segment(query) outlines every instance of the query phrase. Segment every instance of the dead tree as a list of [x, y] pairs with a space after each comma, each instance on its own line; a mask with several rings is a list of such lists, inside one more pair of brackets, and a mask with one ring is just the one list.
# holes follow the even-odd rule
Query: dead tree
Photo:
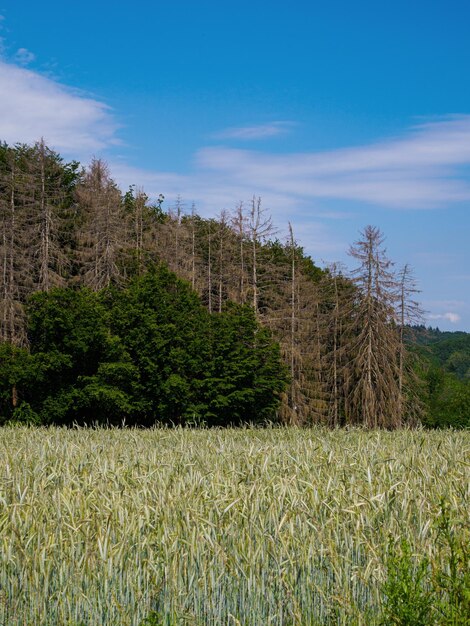
[[348, 348], [352, 373], [347, 399], [350, 419], [355, 423], [364, 425], [369, 428], [396, 428], [401, 426], [400, 404], [399, 369], [400, 336], [395, 323], [396, 281], [392, 271], [392, 263], [386, 256], [383, 245], [384, 237], [378, 228], [367, 226], [362, 234], [362, 238], [351, 247], [349, 253], [360, 265], [353, 271], [353, 281], [357, 290], [355, 307], [352, 313], [356, 331], [352, 336], [352, 344]]
[[65, 188], [63, 180], [65, 171], [60, 156], [47, 147], [42, 139], [29, 151], [26, 168], [28, 203], [30, 241], [33, 252], [33, 272], [35, 283], [34, 290], [49, 291], [52, 287], [61, 286], [65, 283], [65, 274], [70, 262], [66, 253], [62, 237], [65, 227]]
[[0, 325], [0, 340], [21, 347], [27, 346], [27, 337], [23, 304], [25, 299], [32, 287], [31, 275], [32, 271], [29, 247], [29, 233], [28, 216], [25, 208], [24, 163], [24, 151], [20, 148], [10, 148], [5, 145], [1, 147], [0, 180], [0, 216], [1, 238], [0, 242], [1, 264]]
[[397, 289], [396, 322], [398, 326], [400, 339], [399, 347], [399, 414], [403, 422], [406, 418], [408, 422], [418, 421], [422, 411], [417, 392], [418, 380], [412, 369], [410, 356], [407, 351], [405, 343], [405, 337], [406, 327], [422, 323], [424, 313], [419, 302], [414, 297], [420, 292], [410, 264], [405, 264], [398, 273]]
[[259, 253], [261, 243], [274, 234], [274, 230], [271, 216], [267, 214], [267, 210], [262, 207], [261, 198], [253, 196], [247, 223], [247, 233], [251, 248], [251, 278], [252, 300], [252, 305], [256, 315], [259, 316], [259, 302], [260, 294], [259, 271]]
[[232, 215], [231, 222], [231, 227], [235, 235], [237, 246], [237, 251], [234, 256], [235, 258], [235, 266], [237, 269], [237, 286], [234, 294], [236, 302], [243, 304], [247, 303], [247, 289], [248, 281], [246, 263], [247, 229], [247, 217], [244, 210], [243, 202], [240, 202]]
[[100, 160], [93, 160], [77, 192], [83, 216], [83, 221], [80, 234], [79, 262], [81, 266], [83, 283], [94, 290], [99, 290], [113, 283], [119, 283], [123, 276], [123, 270], [119, 263], [125, 239], [125, 221], [122, 208], [121, 195], [115, 183], [111, 178], [106, 164]]

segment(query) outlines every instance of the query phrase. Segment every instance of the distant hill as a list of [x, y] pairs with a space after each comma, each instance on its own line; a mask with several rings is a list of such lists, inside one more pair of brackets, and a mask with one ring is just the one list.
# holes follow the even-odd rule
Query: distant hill
[[435, 364], [440, 366], [447, 372], [451, 373], [461, 380], [470, 380], [470, 334], [462, 331], [451, 332], [420, 326], [416, 326], [408, 329], [408, 342], [419, 347], [419, 352], [425, 356]]
[[443, 332], [438, 329], [416, 326], [407, 329], [407, 341], [410, 348], [420, 357], [419, 376], [424, 382], [423, 393], [423, 402], [426, 409], [425, 424], [432, 427], [470, 427], [470, 333], [460, 331], [454, 332]]

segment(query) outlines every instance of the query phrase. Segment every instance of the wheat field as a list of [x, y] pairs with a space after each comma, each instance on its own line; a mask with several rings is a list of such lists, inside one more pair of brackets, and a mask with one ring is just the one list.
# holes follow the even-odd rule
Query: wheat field
[[158, 624], [262, 626], [266, 625], [375, 624], [382, 604], [387, 550], [405, 536], [416, 555], [427, 555], [432, 563], [436, 561], [435, 520], [444, 497], [456, 523], [468, 524], [470, 433], [463, 431], [411, 431], [389, 432], [283, 428], [222, 430], [159, 429], [149, 430], [36, 429], [5, 426], [0, 432], [0, 625], [5, 626], [139, 625], [153, 610]]

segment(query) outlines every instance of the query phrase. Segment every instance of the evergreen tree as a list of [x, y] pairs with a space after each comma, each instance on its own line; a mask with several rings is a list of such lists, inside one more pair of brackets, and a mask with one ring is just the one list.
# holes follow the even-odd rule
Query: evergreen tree
[[284, 423], [304, 424], [321, 422], [325, 409], [322, 398], [320, 379], [320, 348], [322, 339], [318, 333], [318, 290], [316, 269], [311, 259], [305, 256], [302, 249], [295, 240], [292, 227], [290, 227], [289, 238], [285, 244], [275, 241], [265, 245], [264, 260], [269, 259], [269, 263], [263, 263], [260, 273], [264, 287], [263, 296], [260, 300], [263, 315], [262, 320], [273, 332], [280, 344], [282, 353], [290, 372], [290, 384], [283, 398], [281, 414]]
[[70, 272], [71, 262], [69, 247], [75, 237], [68, 232], [74, 227], [72, 210], [74, 190], [79, 177], [76, 163], [64, 164], [60, 155], [48, 148], [42, 139], [31, 148], [27, 149], [24, 160], [25, 170], [24, 174], [28, 221], [29, 246], [33, 281], [32, 291], [47, 291], [56, 286], [64, 285], [66, 277]]

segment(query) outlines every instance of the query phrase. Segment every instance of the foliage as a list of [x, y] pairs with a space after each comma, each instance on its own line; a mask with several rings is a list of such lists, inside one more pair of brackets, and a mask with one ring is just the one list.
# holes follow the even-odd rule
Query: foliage
[[130, 360], [120, 339], [110, 333], [106, 320], [106, 309], [96, 294], [85, 288], [79, 290], [55, 289], [48, 293], [40, 293], [33, 296], [28, 305], [31, 358], [37, 372], [35, 380], [31, 381], [24, 393], [31, 405], [35, 407], [43, 423], [67, 424], [100, 422], [105, 423], [118, 423], [132, 413], [131, 396], [137, 373]]
[[139, 391], [145, 403], [142, 412], [142, 423], [151, 423], [155, 420], [173, 423], [204, 423], [208, 425], [236, 423], [274, 419], [279, 393], [284, 386], [286, 375], [280, 360], [279, 350], [272, 340], [268, 331], [258, 326], [251, 308], [232, 305], [220, 314], [209, 314], [187, 284], [177, 278], [162, 265], [135, 282], [126, 290], [103, 294], [110, 309], [111, 328], [121, 337], [128, 352], [139, 371]]
[[461, 428], [470, 426], [470, 383], [461, 381], [448, 374], [440, 374], [439, 381], [434, 391], [430, 396], [430, 414], [426, 422], [429, 425], [435, 427], [448, 427]]
[[[56, 289], [32, 296], [28, 305], [30, 353], [5, 345], [1, 346], [0, 365], [5, 371], [0, 397], [4, 419], [29, 420], [36, 419], [45, 424], [128, 424], [151, 425], [155, 423], [224, 425], [235, 423], [275, 420], [280, 393], [285, 386], [286, 373], [281, 361], [278, 346], [274, 343], [268, 330], [261, 328], [250, 307], [233, 305], [220, 314], [209, 314], [191, 288], [162, 265], [134, 280], [124, 290], [110, 289], [97, 293], [87, 289]], [[11, 407], [12, 386], [24, 404], [23, 409]]]
[[458, 428], [468, 428], [470, 424], [470, 378], [466, 377], [467, 361], [470, 357], [470, 334], [461, 332], [442, 332], [437, 329], [426, 328], [422, 326], [407, 328], [407, 339], [410, 349], [418, 363], [417, 369], [419, 378], [423, 381], [422, 400], [427, 409], [423, 421], [425, 425], [435, 428], [451, 427]]
[[409, 329], [408, 334], [410, 342], [422, 347], [421, 353], [427, 356], [435, 365], [439, 365], [446, 371], [454, 374], [460, 379], [470, 379], [470, 334], [458, 331], [456, 332], [442, 332], [438, 329], [426, 328], [423, 326], [416, 326]]
[[[33, 361], [28, 352], [24, 349], [15, 347], [10, 344], [4, 343], [0, 343], [0, 423], [4, 423], [8, 420], [13, 420], [19, 422], [36, 422], [37, 418], [30, 406], [21, 395], [21, 390], [30, 387], [34, 380], [37, 374]], [[17, 399], [15, 403], [14, 399], [15, 395]]]
[[433, 623], [431, 616], [433, 601], [431, 592], [427, 586], [430, 565], [426, 558], [417, 561], [407, 540], [402, 538], [399, 550], [396, 551], [392, 540], [387, 563], [387, 577], [383, 590], [385, 598], [384, 612], [382, 626], [428, 626]]
[[415, 364], [418, 379], [421, 383], [420, 393], [425, 412], [422, 420], [423, 425], [434, 428], [468, 428], [470, 424], [470, 383], [459, 379], [454, 375], [446, 371], [440, 366], [421, 353], [418, 348]]
[[436, 534], [435, 541], [436, 552], [432, 564], [427, 556], [418, 556], [413, 554], [409, 541], [402, 537], [398, 550], [391, 539], [387, 563], [387, 578], [383, 587], [384, 601], [382, 622], [383, 626], [393, 625], [402, 626], [427, 626], [433, 624], [444, 626], [463, 626], [468, 623], [470, 612], [470, 568], [469, 527], [459, 520], [452, 519], [451, 508], [445, 498], [441, 498], [439, 515], [434, 530]]
[[437, 542], [439, 550], [444, 562], [443, 566], [434, 575], [435, 585], [441, 597], [438, 606], [439, 622], [447, 626], [465, 626], [468, 622], [468, 617], [470, 613], [470, 527], [468, 523], [461, 522], [452, 510], [448, 502], [442, 497], [440, 514], [437, 524]]
[[258, 325], [251, 307], [232, 304], [227, 306], [221, 315], [212, 316], [210, 328], [211, 338], [215, 338], [208, 365], [210, 373], [204, 385], [204, 393], [208, 409], [208, 415], [216, 419], [218, 424], [265, 423], [274, 418], [279, 395], [284, 389], [287, 376], [284, 366], [280, 365], [280, 354], [278, 345], [273, 342], [269, 330]]

